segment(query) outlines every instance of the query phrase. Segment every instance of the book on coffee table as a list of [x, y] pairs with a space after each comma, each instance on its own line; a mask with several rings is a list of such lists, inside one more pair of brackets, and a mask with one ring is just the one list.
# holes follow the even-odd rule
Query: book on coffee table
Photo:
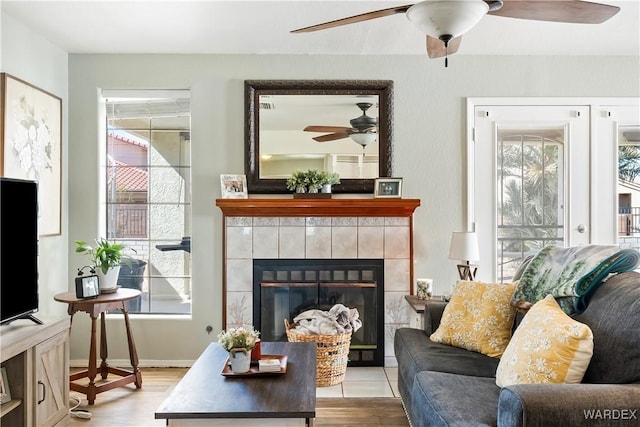
[[278, 359], [273, 358], [271, 359], [260, 359], [258, 362], [259, 371], [262, 372], [273, 372], [280, 371], [281, 367], [281, 361]]

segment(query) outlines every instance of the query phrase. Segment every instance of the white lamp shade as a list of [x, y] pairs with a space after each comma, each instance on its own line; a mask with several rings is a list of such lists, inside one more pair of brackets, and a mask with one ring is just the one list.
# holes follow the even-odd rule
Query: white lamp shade
[[372, 143], [376, 141], [377, 137], [377, 133], [373, 132], [371, 133], [355, 133], [350, 135], [350, 138], [357, 143], [363, 146], [364, 147], [370, 143]]
[[468, 261], [477, 261], [480, 259], [477, 235], [475, 232], [453, 232], [451, 242], [449, 254], [449, 259]]
[[474, 26], [487, 14], [489, 7], [485, 1], [481, 0], [448, 0], [444, 1], [430, 0], [426, 0], [412, 6], [407, 10], [406, 14], [409, 20], [422, 32], [427, 35], [437, 38], [444, 35], [448, 35], [455, 37], [462, 35]]

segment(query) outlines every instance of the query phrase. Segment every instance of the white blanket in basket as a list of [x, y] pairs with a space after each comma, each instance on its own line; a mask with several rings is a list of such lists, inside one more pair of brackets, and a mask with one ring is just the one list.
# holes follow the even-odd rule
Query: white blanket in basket
[[291, 330], [297, 333], [304, 334], [335, 335], [340, 333], [351, 332], [355, 333], [362, 325], [357, 308], [350, 309], [341, 304], [335, 304], [329, 311], [325, 311], [316, 309], [304, 311], [293, 319], [295, 326]]

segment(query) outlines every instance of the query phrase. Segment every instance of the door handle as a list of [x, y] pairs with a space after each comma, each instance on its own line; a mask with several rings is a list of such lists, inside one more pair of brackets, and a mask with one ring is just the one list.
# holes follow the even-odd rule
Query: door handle
[[584, 233], [586, 229], [586, 228], [583, 224], [579, 224], [577, 227], [577, 231], [580, 233]]
[[38, 405], [45, 401], [46, 397], [46, 387], [44, 383], [40, 380], [38, 380], [38, 385], [41, 386], [42, 394], [42, 399], [37, 402]]

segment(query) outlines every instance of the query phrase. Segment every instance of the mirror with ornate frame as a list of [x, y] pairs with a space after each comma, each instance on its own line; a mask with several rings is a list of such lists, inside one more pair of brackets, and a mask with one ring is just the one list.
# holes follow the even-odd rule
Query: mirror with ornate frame
[[[392, 122], [393, 82], [386, 80], [246, 80], [245, 85], [245, 171], [249, 193], [290, 193], [285, 184], [287, 178], [295, 170], [317, 169], [340, 173], [341, 183], [333, 186], [334, 193], [373, 193], [375, 178], [392, 176]], [[377, 119], [373, 135], [363, 138], [356, 134], [357, 120], [364, 117], [368, 120]], [[342, 130], [316, 132], [315, 130], [334, 127]], [[304, 130], [309, 125], [314, 131]]]

